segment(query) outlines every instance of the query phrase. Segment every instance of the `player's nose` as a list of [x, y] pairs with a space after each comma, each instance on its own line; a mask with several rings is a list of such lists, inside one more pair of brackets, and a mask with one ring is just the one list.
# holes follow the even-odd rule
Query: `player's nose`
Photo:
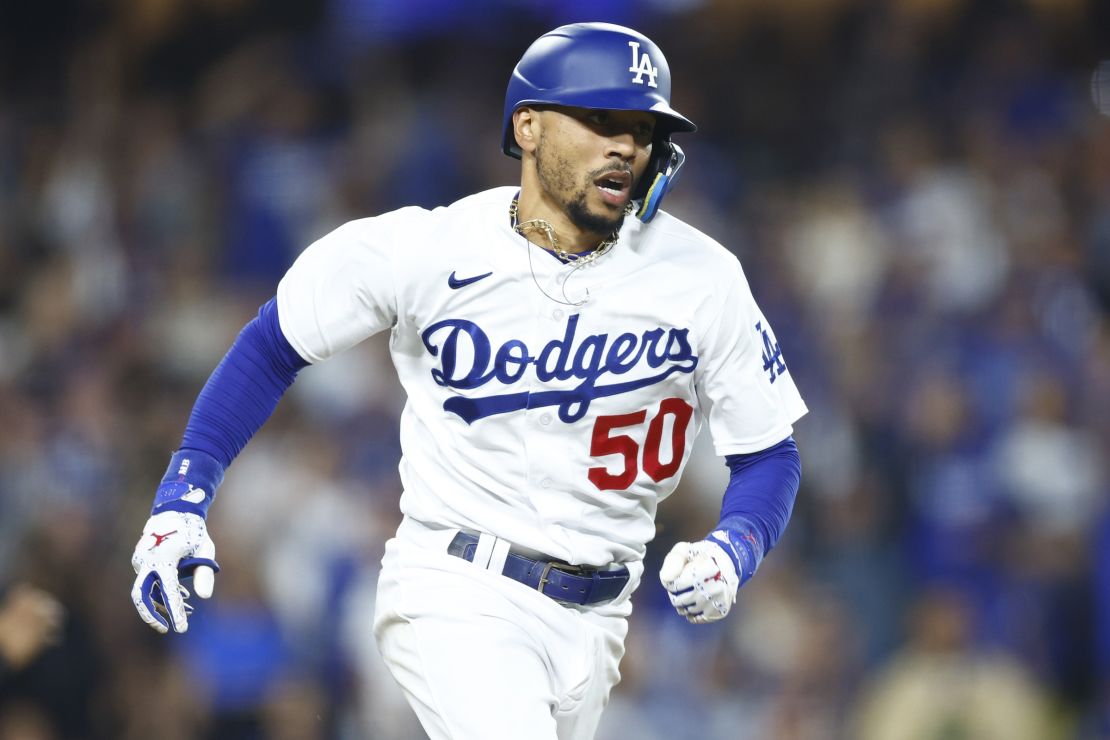
[[624, 161], [631, 161], [635, 157], [637, 150], [636, 140], [634, 134], [630, 131], [615, 132], [607, 137], [605, 154], [607, 158], [618, 158]]

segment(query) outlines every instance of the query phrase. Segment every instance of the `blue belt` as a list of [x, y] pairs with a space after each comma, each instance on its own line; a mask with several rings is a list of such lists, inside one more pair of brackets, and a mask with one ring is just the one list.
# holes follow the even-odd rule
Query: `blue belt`
[[[561, 561], [549, 560], [535, 560], [510, 552], [506, 558], [501, 574], [540, 592], [557, 601], [585, 605], [600, 603], [614, 599], [623, 590], [629, 579], [629, 571], [625, 566], [612, 570], [602, 570], [571, 565]], [[473, 562], [480, 537], [474, 533], [461, 531], [455, 535], [448, 548], [448, 554]]]

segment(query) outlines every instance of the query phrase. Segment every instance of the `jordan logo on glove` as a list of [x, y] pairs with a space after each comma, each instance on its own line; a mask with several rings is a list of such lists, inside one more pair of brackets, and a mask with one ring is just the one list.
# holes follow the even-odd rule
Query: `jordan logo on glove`
[[153, 549], [161, 545], [164, 540], [173, 534], [177, 533], [178, 530], [174, 530], [160, 535], [153, 532], [149, 535], [155, 538], [155, 542], [150, 549]]

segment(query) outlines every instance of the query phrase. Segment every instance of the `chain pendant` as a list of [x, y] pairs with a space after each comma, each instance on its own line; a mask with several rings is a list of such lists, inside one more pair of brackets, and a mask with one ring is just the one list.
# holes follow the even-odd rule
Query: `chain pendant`
[[[541, 230], [551, 245], [551, 249], [559, 259], [566, 263], [573, 263], [579, 266], [590, 264], [609, 251], [617, 242], [619, 238], [619, 231], [615, 231], [600, 243], [596, 249], [584, 255], [571, 253], [559, 246], [553, 227], [548, 221], [541, 219], [534, 219], [518, 223], [518, 199], [513, 198], [509, 206], [509, 211], [512, 227], [516, 232], [527, 238], [524, 232], [530, 230]], [[632, 212], [633, 207], [631, 203], [626, 207], [626, 215]]]

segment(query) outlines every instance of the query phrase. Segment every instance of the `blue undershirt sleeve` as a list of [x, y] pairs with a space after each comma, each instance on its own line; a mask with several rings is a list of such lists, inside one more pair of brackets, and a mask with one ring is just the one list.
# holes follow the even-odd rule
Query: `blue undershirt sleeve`
[[292, 385], [299, 370], [308, 365], [290, 344], [281, 331], [275, 298], [261, 307], [257, 317], [246, 325], [226, 355], [213, 372], [198, 396], [187, 424], [180, 450], [175, 452], [156, 495], [152, 513], [167, 511], [182, 511], [205, 516], [227, 467], [271, 415], [285, 391]]
[[763, 558], [777, 543], [788, 523], [800, 483], [801, 471], [800, 455], [792, 436], [776, 445], [757, 453], [727, 456], [726, 461], [731, 471], [730, 480], [724, 494], [720, 520], [709, 538], [719, 543], [734, 562], [742, 585], [753, 576]]

